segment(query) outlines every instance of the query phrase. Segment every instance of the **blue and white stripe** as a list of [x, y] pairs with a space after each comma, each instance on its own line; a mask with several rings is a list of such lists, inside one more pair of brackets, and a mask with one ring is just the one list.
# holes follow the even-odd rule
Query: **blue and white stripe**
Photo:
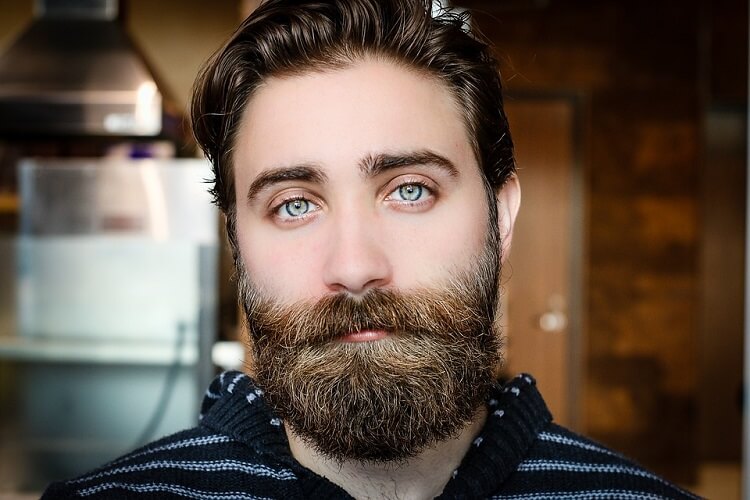
[[586, 473], [596, 473], [626, 475], [636, 476], [646, 478], [668, 485], [671, 484], [651, 473], [635, 467], [621, 465], [590, 463], [580, 463], [565, 461], [535, 460], [525, 460], [516, 469], [521, 472], [558, 471], [563, 472]]
[[[517, 471], [522, 472], [539, 472], [543, 471], [562, 472], [589, 474], [595, 473], [606, 474], [611, 474], [619, 476], [627, 475], [649, 479], [668, 487], [673, 488], [672, 484], [658, 476], [645, 470], [632, 466], [611, 464], [589, 463], [583, 463], [566, 461], [544, 460], [525, 460], [518, 466]], [[695, 496], [682, 492], [694, 498], [700, 498]]]
[[621, 455], [605, 448], [601, 446], [596, 445], [579, 440], [576, 440], [563, 435], [544, 432], [542, 432], [537, 435], [540, 440], [551, 442], [564, 445], [577, 447], [583, 449], [621, 458]]
[[248, 463], [234, 460], [190, 461], [175, 461], [159, 460], [140, 464], [129, 465], [113, 468], [76, 479], [69, 482], [71, 484], [89, 481], [112, 475], [146, 471], [146, 470], [169, 469], [174, 469], [201, 472], [241, 472], [254, 476], [286, 481], [297, 479], [293, 472], [287, 469], [276, 470], [264, 465]]
[[228, 393], [232, 394], [235, 387], [238, 381], [246, 377], [247, 377], [244, 373], [240, 373], [235, 376], [227, 387], [227, 389], [226, 389]]
[[232, 442], [231, 438], [227, 436], [219, 434], [215, 434], [206, 436], [182, 440], [164, 445], [152, 447], [142, 451], [125, 456], [112, 462], [111, 465], [126, 462], [139, 457], [164, 451], [193, 447], [204, 446]]
[[225, 492], [211, 492], [187, 487], [175, 484], [161, 483], [151, 483], [137, 484], [117, 482], [110, 482], [83, 489], [78, 491], [79, 496], [90, 496], [105, 491], [115, 489], [120, 489], [140, 493], [171, 493], [188, 498], [203, 500], [271, 500], [264, 497], [260, 497], [237, 491]]
[[221, 394], [213, 392], [212, 392], [210, 386], [205, 392], [205, 397], [216, 400], [221, 398]]
[[613, 499], [624, 500], [664, 500], [664, 496], [652, 493], [634, 490], [610, 489], [602, 490], [589, 490], [576, 492], [566, 491], [561, 491], [537, 493], [528, 493], [512, 495], [502, 495], [490, 497], [494, 500], [597, 500], [604, 499], [609, 500]]

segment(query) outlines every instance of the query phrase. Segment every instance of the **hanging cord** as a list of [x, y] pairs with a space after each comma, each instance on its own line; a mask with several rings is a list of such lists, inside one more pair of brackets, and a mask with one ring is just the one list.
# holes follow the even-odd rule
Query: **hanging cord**
[[169, 366], [160, 397], [154, 410], [147, 424], [136, 441], [134, 448], [140, 447], [150, 441], [163, 420], [170, 400], [175, 388], [180, 369], [182, 365], [180, 357], [187, 335], [187, 325], [183, 322], [178, 322], [177, 333], [174, 348], [174, 360]]

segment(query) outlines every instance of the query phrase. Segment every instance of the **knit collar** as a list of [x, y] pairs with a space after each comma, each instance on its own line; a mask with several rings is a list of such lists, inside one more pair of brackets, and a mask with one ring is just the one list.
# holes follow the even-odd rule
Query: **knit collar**
[[[498, 383], [493, 386], [487, 402], [488, 410], [487, 422], [458, 467], [439, 498], [484, 498], [498, 491], [510, 474], [515, 471], [540, 431], [550, 422], [552, 418], [531, 376], [522, 374], [503, 385]], [[248, 375], [235, 371], [223, 373], [214, 380], [206, 392], [201, 409], [201, 425], [217, 430], [248, 446], [258, 453], [292, 468], [300, 479], [305, 496], [320, 498], [348, 498], [344, 491], [326, 479], [305, 468], [292, 457], [282, 421], [263, 400], [263, 392]]]

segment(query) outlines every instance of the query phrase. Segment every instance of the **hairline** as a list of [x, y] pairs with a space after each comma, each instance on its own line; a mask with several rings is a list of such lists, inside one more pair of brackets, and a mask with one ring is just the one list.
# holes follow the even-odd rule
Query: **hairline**
[[229, 139], [229, 165], [226, 173], [231, 176], [232, 192], [232, 202], [228, 207], [227, 212], [236, 212], [237, 198], [235, 173], [236, 163], [235, 159], [237, 139], [246, 121], [251, 101], [259, 90], [275, 79], [284, 80], [314, 74], [328, 74], [349, 69], [356, 65], [372, 61], [388, 63], [434, 82], [443, 88], [447, 92], [453, 107], [461, 119], [466, 137], [470, 145], [475, 162], [486, 189], [493, 191], [492, 183], [486, 174], [481, 156], [481, 149], [469, 113], [459, 95], [459, 89], [455, 88], [438, 72], [408, 61], [396, 54], [391, 54], [384, 50], [376, 50], [364, 48], [355, 51], [333, 50], [327, 59], [319, 58], [291, 67], [281, 68], [262, 76], [248, 91], [243, 101], [239, 124], [234, 129]]

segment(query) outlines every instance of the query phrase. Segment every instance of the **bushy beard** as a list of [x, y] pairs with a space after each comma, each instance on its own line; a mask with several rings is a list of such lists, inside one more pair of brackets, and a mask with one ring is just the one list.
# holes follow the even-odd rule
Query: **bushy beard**
[[[264, 389], [266, 400], [294, 433], [323, 455], [337, 461], [351, 459], [363, 462], [390, 462], [408, 459], [438, 442], [454, 437], [474, 419], [494, 380], [494, 371], [500, 363], [501, 341], [494, 322], [498, 288], [499, 265], [497, 235], [490, 230], [485, 247], [469, 268], [455, 273], [439, 287], [402, 292], [389, 289], [372, 289], [359, 299], [343, 293], [324, 297], [315, 302], [304, 301], [290, 305], [282, 305], [263, 295], [252, 285], [239, 259], [238, 270], [241, 300], [244, 306], [252, 339], [253, 370], [257, 383]], [[345, 334], [363, 330], [384, 330], [390, 333], [385, 339], [368, 342], [340, 342]]]

